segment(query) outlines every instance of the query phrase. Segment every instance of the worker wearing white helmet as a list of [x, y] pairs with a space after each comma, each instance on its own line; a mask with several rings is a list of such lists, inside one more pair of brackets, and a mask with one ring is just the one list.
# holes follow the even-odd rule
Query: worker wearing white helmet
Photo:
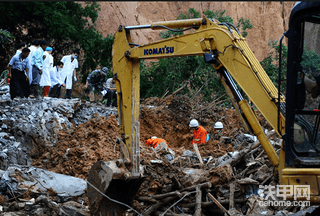
[[214, 127], [217, 133], [214, 135], [214, 139], [219, 140], [220, 140], [220, 139], [223, 134], [223, 123], [219, 121], [217, 122], [216, 122]]
[[223, 123], [219, 121], [217, 122], [216, 122], [214, 127], [217, 131], [221, 131], [223, 128]]
[[193, 134], [194, 134], [192, 142], [193, 145], [193, 143], [198, 144], [202, 144], [206, 142], [207, 140], [207, 131], [200, 125], [196, 119], [192, 119], [189, 124], [190, 129], [191, 128], [194, 128]]

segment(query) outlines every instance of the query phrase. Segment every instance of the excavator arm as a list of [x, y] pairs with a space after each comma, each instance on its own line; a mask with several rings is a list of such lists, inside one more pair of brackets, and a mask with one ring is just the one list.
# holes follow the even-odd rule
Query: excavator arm
[[[278, 161], [278, 157], [273, 148], [267, 139], [254, 113], [246, 101], [237, 90], [234, 81], [236, 82], [279, 135], [284, 134], [285, 120], [283, 113], [278, 114], [278, 91], [248, 46], [244, 39], [235, 27], [229, 24], [221, 24], [217, 20], [203, 19], [195, 19], [172, 21], [157, 23], [147, 26], [130, 26], [132, 27], [120, 26], [115, 36], [113, 48], [113, 62], [114, 74], [118, 76], [117, 90], [120, 94], [118, 100], [121, 129], [125, 142], [134, 161], [137, 162], [135, 159], [139, 141], [139, 100], [140, 82], [139, 78], [140, 72], [140, 59], [154, 59], [197, 55], [204, 56], [206, 62], [211, 63], [218, 72], [227, 91], [245, 124], [246, 128], [254, 132], [260, 141], [267, 153], [273, 165], [277, 167]], [[171, 28], [195, 28], [193, 32], [143, 45], [134, 44], [131, 39], [130, 32], [133, 30], [142, 28], [160, 29]], [[280, 104], [284, 103], [284, 97], [280, 95]]]

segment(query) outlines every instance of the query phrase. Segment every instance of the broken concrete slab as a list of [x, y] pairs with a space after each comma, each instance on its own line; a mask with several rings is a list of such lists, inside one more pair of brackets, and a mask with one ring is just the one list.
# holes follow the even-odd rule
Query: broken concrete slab
[[79, 196], [85, 193], [87, 185], [85, 181], [82, 179], [53, 172], [33, 167], [27, 167], [16, 165], [11, 165], [5, 172], [2, 176], [1, 180], [6, 180], [15, 179], [15, 176], [20, 176], [23, 178], [16, 179], [19, 183], [27, 186], [31, 185], [35, 185], [39, 187], [42, 191], [46, 191], [49, 189], [54, 191], [60, 196]]

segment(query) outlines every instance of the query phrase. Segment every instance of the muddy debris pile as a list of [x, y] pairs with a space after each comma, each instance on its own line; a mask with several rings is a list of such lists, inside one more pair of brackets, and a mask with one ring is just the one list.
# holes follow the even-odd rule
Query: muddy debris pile
[[72, 127], [76, 127], [83, 122], [87, 122], [95, 113], [101, 116], [117, 115], [117, 111], [106, 107], [102, 105], [101, 106], [77, 99], [45, 98], [37, 99], [25, 98], [12, 100], [0, 98], [0, 169], [5, 170], [11, 164], [30, 165], [33, 158], [37, 158], [46, 153], [46, 149], [51, 146], [55, 145], [58, 140], [58, 132], [68, 130]]
[[29, 166], [11, 165], [7, 170], [1, 173], [0, 186], [0, 214], [4, 216], [31, 215], [41, 216], [46, 215], [71, 215], [88, 216], [90, 213], [88, 206], [84, 205], [86, 197], [84, 196], [86, 191], [87, 186], [85, 181], [81, 179], [52, 172], [34, 167]]
[[[183, 216], [190, 215], [305, 215], [309, 212], [317, 211], [316, 207], [274, 207], [260, 206], [258, 201], [265, 200], [266, 192], [260, 186], [277, 186], [277, 180], [271, 163], [256, 137], [245, 130], [235, 110], [218, 106], [218, 102], [202, 103], [196, 98], [191, 99], [184, 95], [174, 95], [163, 99], [149, 98], [142, 102], [140, 108], [140, 162], [144, 170], [141, 186], [132, 203], [128, 203], [135, 211], [129, 209], [126, 215], [147, 215], [179, 215]], [[12, 100], [1, 96], [0, 121], [0, 212], [4, 216], [27, 215], [90, 215], [86, 181], [91, 167], [96, 161], [107, 161], [120, 158], [119, 146], [115, 141], [121, 137], [117, 110], [77, 99], [70, 100], [49, 98], [43, 99], [24, 99]], [[192, 118], [197, 119], [208, 132], [210, 139], [207, 143], [199, 146], [201, 160], [194, 150], [192, 144], [192, 132], [188, 126]], [[266, 135], [278, 154], [282, 141], [258, 112], [256, 113]], [[168, 141], [169, 149], [157, 151], [145, 146], [145, 141], [154, 135]], [[216, 121], [221, 121], [225, 128], [218, 134], [214, 127]]]
[[81, 124], [76, 128], [74, 124], [69, 130], [60, 130], [58, 134], [58, 140], [56, 144], [51, 146], [47, 146], [43, 155], [36, 159], [34, 159], [33, 165], [41, 168], [55, 172], [73, 176], [84, 179], [86, 179], [92, 165], [96, 162], [101, 160], [103, 161], [107, 161], [120, 158], [119, 148], [115, 144], [115, 140], [120, 137], [120, 130], [117, 119], [113, 114], [107, 117], [99, 116], [96, 112], [91, 119], [85, 123]]
[[[148, 155], [148, 157], [143, 157], [141, 163], [145, 168], [145, 179], [138, 193], [134, 202], [134, 208], [142, 213], [142, 215], [225, 215], [225, 213], [232, 215], [289, 215], [301, 209], [290, 207], [260, 207], [258, 201], [264, 201], [265, 191], [258, 186], [271, 185], [276, 185], [277, 180], [273, 174], [274, 169], [267, 156], [256, 137], [243, 134], [248, 139], [242, 139], [241, 146], [237, 146], [235, 151], [229, 152], [222, 156], [217, 158], [210, 156], [206, 157], [202, 157], [203, 163], [201, 163], [195, 152], [188, 150], [176, 149], [176, 155], [174, 159], [168, 160], [164, 154], [159, 154], [142, 147], [142, 155]], [[277, 136], [274, 131], [268, 131], [267, 136], [279, 154], [281, 141]]]
[[[309, 212], [317, 211], [317, 207], [271, 206], [260, 206], [258, 201], [266, 201], [267, 193], [265, 186], [276, 186], [278, 181], [274, 173], [274, 168], [256, 136], [247, 132], [244, 128], [237, 114], [234, 109], [228, 109], [218, 106], [214, 103], [205, 104], [184, 96], [175, 96], [162, 100], [158, 98], [149, 98], [141, 104], [141, 163], [145, 168], [144, 174], [145, 178], [133, 204], [133, 208], [143, 215], [250, 215], [305, 215]], [[211, 138], [207, 143], [199, 146], [201, 161], [191, 145], [192, 136], [188, 127], [189, 121], [194, 118], [198, 119], [207, 130]], [[168, 159], [167, 152], [159, 154], [144, 146], [144, 141], [154, 135], [163, 138], [168, 141], [170, 148], [174, 150], [175, 157]], [[282, 141], [258, 111], [256, 113], [267, 137], [279, 156]], [[218, 136], [213, 126], [216, 121], [223, 121], [224, 129]], [[279, 201], [282, 197], [276, 197], [275, 201]], [[132, 210], [130, 215], [136, 215]]]

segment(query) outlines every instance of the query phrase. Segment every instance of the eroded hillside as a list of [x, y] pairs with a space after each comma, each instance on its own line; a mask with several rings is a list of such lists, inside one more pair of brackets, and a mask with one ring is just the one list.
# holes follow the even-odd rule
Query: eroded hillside
[[[179, 1], [165, 2], [160, 1], [148, 2], [132, 2], [128, 1], [120, 2], [115, 2], [99, 2], [101, 9], [97, 23], [97, 28], [104, 36], [115, 33], [120, 25], [145, 25], [154, 22], [175, 20], [180, 13], [186, 13], [189, 8], [194, 8], [203, 15], [203, 11], [210, 10], [214, 11], [225, 10], [225, 15], [232, 17], [236, 24], [240, 18], [249, 19], [253, 25], [253, 29], [248, 29], [247, 43], [260, 62], [265, 57], [269, 50], [267, 45], [269, 39], [275, 40], [279, 40], [282, 35], [287, 29], [290, 12], [295, 3], [294, 1], [282, 2], [263, 2], [265, 1], [247, 2], [200, 2]], [[132, 36], [134, 43], [141, 44], [148, 43], [155, 40], [160, 39], [159, 35], [159, 31], [154, 31], [150, 29], [135, 30]]]

